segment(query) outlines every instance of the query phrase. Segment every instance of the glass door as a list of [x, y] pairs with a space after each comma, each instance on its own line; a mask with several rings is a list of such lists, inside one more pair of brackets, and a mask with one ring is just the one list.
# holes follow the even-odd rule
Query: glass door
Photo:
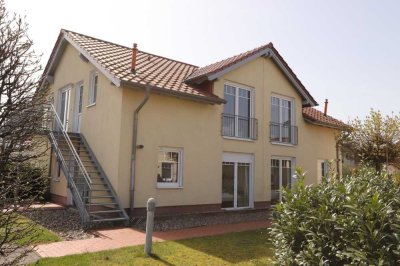
[[222, 171], [222, 208], [232, 208], [235, 206], [234, 201], [234, 193], [235, 195], [234, 189], [235, 163], [231, 162], [223, 162]]
[[282, 200], [282, 188], [286, 187], [290, 187], [292, 183], [293, 167], [293, 163], [291, 158], [275, 158], [271, 160], [271, 203], [275, 203]]
[[251, 163], [243, 162], [232, 162], [224, 161], [222, 167], [222, 208], [246, 208], [250, 207], [250, 195], [251, 167]]
[[237, 207], [249, 207], [249, 191], [250, 171], [250, 163], [238, 163], [237, 168]]
[[60, 101], [59, 116], [64, 129], [65, 130], [67, 131], [68, 129], [69, 117], [69, 112], [70, 92], [70, 88], [69, 88], [62, 90], [60, 93]]

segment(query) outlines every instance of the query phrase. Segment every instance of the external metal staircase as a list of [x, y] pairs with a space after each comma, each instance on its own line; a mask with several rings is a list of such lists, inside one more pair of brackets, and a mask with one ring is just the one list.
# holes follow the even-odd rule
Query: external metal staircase
[[68, 186], [72, 194], [74, 203], [80, 214], [83, 226], [86, 228], [94, 227], [97, 225], [108, 225], [118, 223], [128, 224], [129, 220], [128, 216], [121, 204], [110, 182], [83, 135], [78, 133], [71, 133], [66, 131], [53, 105], [49, 105], [48, 110], [48, 130], [53, 152], [55, 153], [62, 170], [68, 182]]

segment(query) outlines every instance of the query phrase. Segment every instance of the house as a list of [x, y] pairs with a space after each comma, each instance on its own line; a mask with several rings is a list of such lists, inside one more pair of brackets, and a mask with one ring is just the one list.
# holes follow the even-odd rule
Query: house
[[281, 200], [280, 188], [292, 184], [295, 166], [300, 166], [308, 172], [306, 184], [318, 183], [327, 172], [326, 161], [339, 159], [335, 145], [335, 136], [345, 124], [315, 109], [318, 104], [271, 43], [204, 67], [199, 67], [142, 51], [136, 45], [130, 48], [67, 30], [62, 29], [44, 72], [46, 82], [50, 87], [51, 112], [54, 118], [50, 135], [52, 145], [51, 168], [51, 193], [54, 201], [64, 204], [74, 203], [80, 211], [85, 224], [103, 221], [127, 221], [128, 217], [144, 215], [147, 201], [151, 196], [157, 200], [157, 215], [230, 211], [268, 208], [271, 203]]

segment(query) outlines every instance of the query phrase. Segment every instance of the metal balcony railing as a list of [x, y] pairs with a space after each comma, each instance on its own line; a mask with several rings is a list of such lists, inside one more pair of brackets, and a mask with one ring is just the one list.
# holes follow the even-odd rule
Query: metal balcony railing
[[249, 117], [227, 114], [222, 114], [222, 126], [221, 133], [222, 131], [222, 136], [238, 138], [255, 140], [257, 139], [258, 123], [257, 119]]
[[297, 145], [298, 143], [298, 127], [296, 126], [290, 125], [271, 122], [270, 123], [270, 140], [271, 142], [288, 144]]

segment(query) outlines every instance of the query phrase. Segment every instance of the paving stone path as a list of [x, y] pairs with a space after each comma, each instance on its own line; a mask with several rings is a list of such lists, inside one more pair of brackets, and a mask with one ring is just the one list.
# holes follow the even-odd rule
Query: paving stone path
[[[144, 244], [145, 240], [145, 232], [131, 228], [118, 228], [116, 229], [99, 230], [92, 232], [98, 236], [98, 237], [90, 239], [86, 239], [70, 241], [65, 241], [39, 245], [35, 247], [35, 250], [40, 257], [55, 257], [101, 251]], [[236, 232], [259, 229], [268, 227], [271, 223], [268, 221], [254, 221], [250, 222], [233, 224], [225, 224], [205, 226], [178, 230], [174, 230], [162, 232], [154, 232], [152, 241], [157, 242], [207, 236], [218, 235], [232, 232]]]

